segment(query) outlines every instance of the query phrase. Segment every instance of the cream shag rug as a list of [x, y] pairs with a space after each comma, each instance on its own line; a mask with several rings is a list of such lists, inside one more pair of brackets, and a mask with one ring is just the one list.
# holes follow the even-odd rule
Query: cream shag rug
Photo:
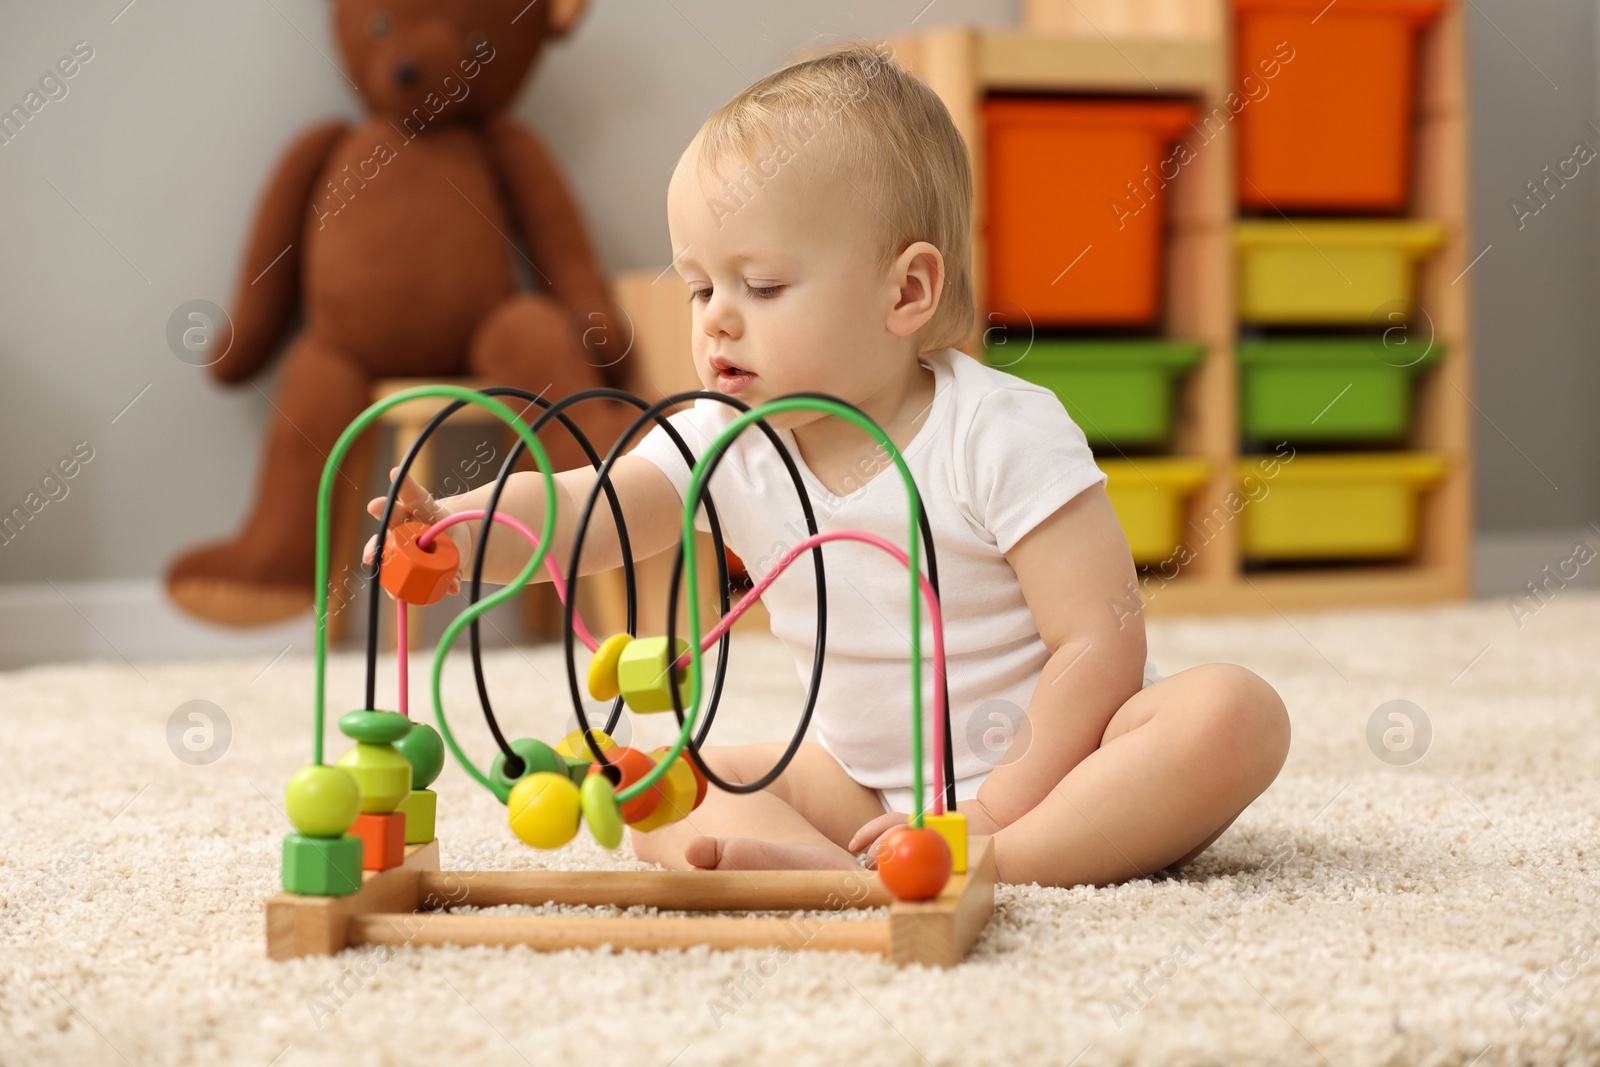
[[[0, 675], [10, 765], [0, 891], [0, 1063], [246, 1064], [257, 1067], [321, 1064], [627, 1063], [644, 1067], [721, 1063], [1008, 1064], [1572, 1064], [1600, 1062], [1600, 900], [1593, 856], [1600, 837], [1599, 600], [1570, 591], [1521, 623], [1502, 602], [1419, 610], [1152, 622], [1152, 655], [1165, 672], [1214, 658], [1244, 663], [1279, 687], [1293, 716], [1294, 744], [1281, 778], [1191, 870], [1106, 889], [999, 887], [996, 914], [966, 965], [949, 971], [901, 968], [858, 954], [693, 951], [664, 954], [422, 948], [275, 963], [264, 959], [263, 900], [277, 888], [284, 783], [309, 758], [311, 662], [298, 648], [270, 665], [262, 660], [53, 666]], [[439, 828], [445, 868], [627, 865], [582, 836], [558, 854], [535, 853], [511, 837], [502, 808], [452, 763], [441, 779]], [[739, 636], [719, 742], [786, 736], [800, 707], [791, 663], [768, 636]], [[545, 647], [492, 653], [489, 682], [509, 732], [556, 740], [568, 717], [557, 651]], [[207, 765], [180, 762], [169, 745], [169, 718], [193, 699], [220, 706], [232, 727], [223, 757]], [[1391, 700], [1412, 701], [1412, 752], [1430, 723], [1426, 754], [1407, 767], [1378, 759], [1367, 735], [1373, 711]], [[447, 708], [477, 758], [491, 753], [463, 664], [447, 673]], [[360, 703], [360, 661], [342, 654], [330, 666], [330, 713]], [[1404, 725], [1383, 713], [1376, 749], [1405, 745]], [[393, 701], [392, 659], [380, 671], [380, 698]], [[344, 747], [330, 729], [329, 758]]]

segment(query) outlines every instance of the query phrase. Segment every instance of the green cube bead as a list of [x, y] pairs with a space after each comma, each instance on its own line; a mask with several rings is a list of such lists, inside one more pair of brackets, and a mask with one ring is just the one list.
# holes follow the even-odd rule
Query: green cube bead
[[351, 835], [327, 838], [314, 838], [296, 833], [285, 836], [282, 857], [282, 885], [286, 891], [302, 895], [341, 896], [353, 894], [362, 887], [362, 840]]
[[[628, 706], [636, 713], [670, 712], [674, 710], [667, 671], [669, 661], [665, 636], [634, 639], [623, 651], [618, 666], [618, 680], [622, 694]], [[686, 703], [688, 699], [688, 669], [686, 665], [676, 672], [678, 687]], [[691, 650], [687, 640], [679, 637], [676, 652], [670, 659], [675, 660]]]
[[358, 742], [338, 760], [338, 765], [346, 770], [355, 778], [360, 794], [360, 809], [362, 813], [378, 814], [391, 813], [411, 789], [413, 766], [392, 744]]
[[565, 765], [565, 772], [568, 778], [581, 788], [593, 764], [592, 760], [583, 760], [563, 757]]
[[437, 794], [429, 789], [418, 790], [414, 789], [404, 798], [396, 809], [396, 814], [404, 814], [406, 818], [405, 844], [421, 844], [434, 840]]

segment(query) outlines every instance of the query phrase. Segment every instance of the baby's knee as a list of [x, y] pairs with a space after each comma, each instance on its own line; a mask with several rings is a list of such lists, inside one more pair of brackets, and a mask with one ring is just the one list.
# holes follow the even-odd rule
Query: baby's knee
[[1216, 663], [1194, 668], [1205, 675], [1196, 690], [1201, 696], [1199, 709], [1209, 741], [1219, 756], [1274, 778], [1286, 758], [1290, 741], [1290, 723], [1284, 703], [1273, 687], [1253, 672], [1236, 664]]

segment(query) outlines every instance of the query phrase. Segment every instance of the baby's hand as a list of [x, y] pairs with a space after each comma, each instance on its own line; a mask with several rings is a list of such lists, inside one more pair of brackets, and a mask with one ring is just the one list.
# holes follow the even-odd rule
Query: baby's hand
[[[430, 525], [447, 517], [452, 513], [408, 475], [402, 483], [391, 522], [393, 526], [409, 521], [417, 521]], [[447, 593], [454, 596], [459, 590], [467, 562], [471, 557], [470, 547], [472, 536], [469, 523], [461, 523], [451, 529], [447, 536], [463, 547], [460, 556], [461, 561]], [[364, 563], [371, 565], [377, 552], [378, 536], [374, 534], [365, 545], [362, 558]], [[368, 502], [367, 511], [375, 518], [382, 518], [386, 497], [377, 497]], [[389, 472], [392, 480], [400, 471], [396, 466]]]
[[876, 869], [878, 845], [889, 831], [895, 828], [909, 824], [909, 817], [903, 813], [889, 812], [863, 825], [855, 834], [848, 847], [850, 852], [858, 853], [864, 848], [868, 849], [864, 865], [869, 869]]

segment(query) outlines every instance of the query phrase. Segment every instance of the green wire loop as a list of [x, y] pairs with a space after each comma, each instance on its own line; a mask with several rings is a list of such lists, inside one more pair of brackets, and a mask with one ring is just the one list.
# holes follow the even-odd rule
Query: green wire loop
[[692, 591], [698, 588], [694, 534], [694, 518], [701, 489], [710, 462], [753, 422], [788, 411], [801, 410], [832, 414], [858, 426], [885, 448], [907, 486], [909, 501], [908, 573], [910, 585], [913, 781], [917, 810], [910, 823], [920, 829], [923, 825], [923, 771], [920, 618], [920, 576], [919, 549], [920, 503], [911, 474], [898, 449], [878, 425], [861, 413], [838, 402], [808, 397], [778, 399], [741, 414], [714, 440], [694, 466], [684, 500], [681, 534], [684, 558], [686, 586], [691, 592], [686, 601], [689, 635], [691, 692], [678, 740], [648, 774], [616, 794], [619, 803], [629, 802], [660, 779], [685, 747], [698, 715], [702, 686], [702, 655], [698, 597]]
[[433, 694], [440, 731], [449, 748], [470, 774], [486, 787], [495, 790], [487, 777], [471, 764], [456, 742], [445, 719], [440, 695], [442, 667], [452, 639], [471, 619], [515, 595], [532, 576], [548, 552], [555, 526], [557, 499], [548, 456], [535, 435], [510, 408], [493, 397], [463, 387], [443, 384], [405, 389], [371, 405], [348, 426], [336, 442], [324, 466], [317, 497], [315, 603], [316, 608], [313, 763], [322, 764], [325, 702], [329, 523], [333, 485], [339, 465], [356, 438], [383, 413], [400, 404], [421, 398], [446, 397], [464, 401], [485, 409], [516, 432], [532, 453], [544, 478], [546, 507], [538, 547], [522, 571], [504, 589], [472, 606], [452, 623], [441, 642], [433, 666]]

